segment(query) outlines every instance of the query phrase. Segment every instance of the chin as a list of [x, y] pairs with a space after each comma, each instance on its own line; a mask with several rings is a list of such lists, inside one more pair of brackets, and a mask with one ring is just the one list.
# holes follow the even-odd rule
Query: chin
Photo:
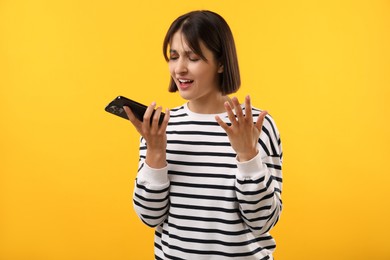
[[191, 100], [191, 96], [186, 93], [184, 93], [179, 90], [179, 93], [181, 97], [182, 98], [188, 101]]

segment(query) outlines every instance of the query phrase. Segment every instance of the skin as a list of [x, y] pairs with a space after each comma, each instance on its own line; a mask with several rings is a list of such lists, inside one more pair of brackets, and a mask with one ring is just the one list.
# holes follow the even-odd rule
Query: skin
[[[168, 63], [171, 76], [178, 87], [178, 91], [182, 98], [188, 100], [188, 105], [190, 110], [196, 113], [207, 114], [217, 114], [226, 111], [231, 124], [230, 126], [223, 122], [219, 116], [214, 117], [219, 125], [224, 129], [228, 136], [230, 142], [237, 155], [238, 160], [242, 162], [250, 160], [256, 156], [258, 152], [257, 147], [257, 141], [260, 135], [264, 118], [268, 112], [263, 110], [254, 125], [252, 115], [250, 97], [245, 97], [245, 115], [236, 96], [231, 99], [220, 92], [218, 87], [219, 81], [219, 73], [223, 73], [223, 65], [217, 62], [212, 52], [201, 42], [200, 43], [203, 55], [207, 58], [203, 61], [199, 56], [192, 52], [179, 30], [173, 35], [170, 46], [170, 59]], [[165, 115], [164, 120], [161, 125], [157, 125], [163, 107], [157, 107], [154, 101], [146, 110], [143, 121], [138, 120], [134, 115], [129, 107], [123, 107], [130, 121], [147, 143], [146, 162], [152, 168], [160, 169], [166, 166], [166, 147], [167, 143], [166, 130], [170, 116], [169, 109], [165, 109]], [[156, 108], [152, 124], [149, 124], [152, 112]], [[180, 80], [192, 80], [188, 83], [180, 82]]]
[[[188, 100], [188, 105], [191, 111], [203, 114], [212, 114], [224, 112], [224, 102], [228, 99], [219, 90], [219, 74], [223, 72], [223, 66], [216, 61], [212, 52], [200, 41], [200, 46], [203, 54], [207, 60], [202, 59], [190, 49], [180, 31], [179, 31], [173, 35], [170, 46], [170, 59], [168, 63], [170, 75], [178, 88], [179, 93], [183, 99]], [[179, 81], [182, 80], [192, 80], [192, 83], [184, 84]]]
[[264, 119], [267, 114], [267, 111], [262, 111], [259, 116], [255, 124], [253, 122], [252, 112], [251, 108], [250, 97], [249, 94], [245, 99], [245, 115], [242, 111], [241, 105], [236, 97], [233, 97], [231, 103], [225, 101], [225, 107], [228, 114], [228, 117], [231, 123], [231, 127], [224, 122], [223, 122], [219, 116], [215, 117], [219, 125], [224, 129], [228, 136], [231, 144], [237, 155], [237, 159], [241, 162], [248, 161], [252, 159], [258, 154], [257, 143], [261, 133], [262, 126]]
[[167, 127], [170, 115], [169, 113], [169, 109], [166, 109], [164, 119], [161, 125], [158, 124], [159, 118], [162, 110], [161, 106], [157, 108], [153, 118], [152, 124], [149, 123], [152, 113], [156, 106], [155, 101], [150, 105], [149, 105], [144, 115], [143, 121], [138, 120], [134, 115], [129, 107], [125, 106], [124, 109], [130, 121], [139, 133], [145, 140], [147, 144], [146, 160], [145, 161], [151, 168], [160, 169], [166, 167], [166, 146], [167, 142], [166, 133], [166, 127]]

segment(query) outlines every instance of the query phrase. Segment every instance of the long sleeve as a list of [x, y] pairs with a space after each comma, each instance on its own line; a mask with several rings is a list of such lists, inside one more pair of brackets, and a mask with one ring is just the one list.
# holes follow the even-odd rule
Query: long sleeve
[[251, 160], [246, 162], [237, 162], [238, 172], [236, 178], [236, 195], [238, 200], [240, 213], [243, 219], [253, 232], [259, 234], [263, 234], [267, 232], [275, 225], [279, 218], [282, 208], [281, 192], [282, 190], [282, 150], [279, 133], [272, 119], [268, 115], [264, 121], [262, 133], [259, 140], [259, 152], [257, 156]]
[[[281, 209], [281, 170], [282, 154], [279, 135], [271, 117], [267, 116], [263, 124], [263, 130], [258, 141], [258, 154], [252, 161], [237, 163], [235, 152], [224, 129], [215, 120], [215, 115], [195, 114], [185, 105], [171, 110], [170, 119], [167, 129], [166, 168], [154, 169], [145, 164], [146, 152], [146, 141], [141, 137], [139, 168], [136, 180], [133, 199], [135, 211], [143, 222], [150, 227], [155, 227], [155, 259], [272, 259], [272, 253], [276, 247], [276, 243], [271, 234], [267, 232], [277, 222]], [[252, 109], [253, 120], [257, 119], [260, 110]], [[225, 112], [220, 117], [229, 122], [228, 116]]]
[[168, 167], [160, 169], [155, 169], [150, 167], [144, 162], [145, 158], [146, 145], [143, 143], [143, 139], [141, 139], [140, 154], [140, 160], [138, 173], [135, 182], [133, 201], [135, 211], [142, 221], [147, 225], [151, 227], [157, 226], [163, 222], [168, 214], [169, 204], [169, 189], [170, 183], [168, 177]]

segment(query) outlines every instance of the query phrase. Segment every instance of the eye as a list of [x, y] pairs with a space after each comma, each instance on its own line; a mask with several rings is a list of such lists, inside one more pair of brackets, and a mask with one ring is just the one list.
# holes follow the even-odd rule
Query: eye
[[188, 59], [191, 61], [195, 62], [200, 60], [200, 57], [198, 55], [192, 54], [188, 56]]
[[179, 59], [179, 55], [175, 54], [171, 54], [169, 58], [170, 61], [173, 60], [171, 61]]
[[178, 53], [176, 51], [172, 50], [170, 50], [169, 55], [170, 53], [169, 60], [177, 60], [179, 57]]

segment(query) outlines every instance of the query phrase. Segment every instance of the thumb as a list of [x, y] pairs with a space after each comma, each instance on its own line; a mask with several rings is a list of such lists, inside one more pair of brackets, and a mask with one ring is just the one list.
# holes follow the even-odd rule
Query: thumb
[[129, 120], [134, 126], [139, 132], [142, 124], [143, 123], [139, 120], [138, 120], [132, 111], [128, 106], [124, 106], [123, 108], [126, 113], [127, 116]]
[[263, 123], [265, 116], [269, 113], [266, 111], [262, 111], [259, 115], [257, 120], [256, 123], [256, 127], [261, 133]]

